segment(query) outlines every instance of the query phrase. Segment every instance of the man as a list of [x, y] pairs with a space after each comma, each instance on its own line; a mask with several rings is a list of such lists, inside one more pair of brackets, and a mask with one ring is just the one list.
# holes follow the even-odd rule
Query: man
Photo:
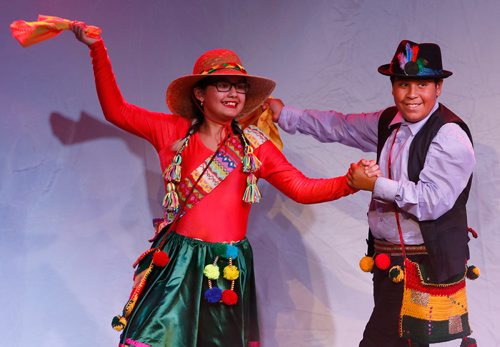
[[[381, 253], [380, 248], [389, 249], [391, 265], [402, 264], [399, 229], [410, 259], [428, 267], [433, 281], [443, 283], [464, 271], [465, 264], [469, 256], [468, 245], [466, 203], [470, 187], [475, 158], [469, 129], [461, 119], [437, 101], [443, 90], [443, 79], [449, 77], [452, 73], [443, 69], [439, 45], [429, 43], [420, 44], [405, 40], [400, 43], [390, 64], [380, 66], [378, 72], [390, 77], [395, 105], [379, 112], [359, 114], [342, 114], [335, 111], [297, 110], [285, 107], [279, 99], [268, 100], [269, 105], [282, 129], [292, 134], [296, 132], [312, 135], [322, 142], [337, 142], [366, 151], [376, 152], [382, 173], [381, 177], [368, 177], [362, 174], [363, 169], [355, 164], [351, 166], [349, 180], [352, 187], [373, 192], [368, 214], [369, 227], [368, 256]], [[388, 276], [389, 271], [373, 268], [374, 294], [374, 309], [365, 329], [360, 347], [377, 347], [408, 346], [409, 342], [399, 337], [398, 324], [403, 292], [403, 284], [394, 284]], [[400, 229], [396, 220], [396, 214], [400, 221]]]

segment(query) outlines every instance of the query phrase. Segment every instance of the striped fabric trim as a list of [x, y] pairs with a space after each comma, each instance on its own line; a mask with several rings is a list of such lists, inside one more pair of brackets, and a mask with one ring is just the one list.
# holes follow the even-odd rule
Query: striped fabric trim
[[[401, 244], [394, 244], [386, 241], [375, 239], [374, 242], [374, 246], [375, 252], [379, 254], [381, 253], [385, 253], [392, 256], [402, 256]], [[420, 255], [427, 254], [427, 251], [425, 245], [405, 245], [405, 249], [406, 255]]]

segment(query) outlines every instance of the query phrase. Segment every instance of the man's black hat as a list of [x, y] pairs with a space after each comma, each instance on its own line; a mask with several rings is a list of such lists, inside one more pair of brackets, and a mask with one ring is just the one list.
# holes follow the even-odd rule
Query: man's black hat
[[399, 45], [390, 64], [381, 65], [377, 71], [384, 75], [402, 78], [421, 79], [439, 79], [446, 78], [452, 75], [452, 72], [443, 70], [440, 47], [436, 44], [432, 43], [417, 43], [406, 40], [402, 40]]

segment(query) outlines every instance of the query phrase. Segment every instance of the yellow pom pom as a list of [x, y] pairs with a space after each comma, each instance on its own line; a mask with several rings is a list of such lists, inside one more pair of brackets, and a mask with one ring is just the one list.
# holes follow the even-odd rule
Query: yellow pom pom
[[394, 283], [399, 283], [404, 280], [404, 272], [401, 266], [397, 265], [392, 267], [391, 268], [389, 271], [389, 276]]
[[359, 265], [362, 271], [367, 272], [371, 272], [373, 268], [374, 264], [374, 260], [373, 258], [368, 256], [365, 256], [360, 260]]
[[233, 265], [229, 265], [224, 268], [223, 273], [224, 278], [228, 280], [234, 280], [238, 278], [239, 276], [239, 271], [237, 267]]
[[480, 272], [479, 268], [473, 265], [467, 268], [467, 272], [466, 274], [467, 278], [472, 280], [476, 279], [480, 276]]
[[218, 279], [220, 275], [220, 271], [218, 266], [211, 264], [209, 264], [205, 266], [204, 271], [204, 275], [209, 279], [214, 280]]
[[117, 331], [121, 331], [125, 328], [127, 324], [127, 320], [123, 317], [118, 315], [119, 316], [115, 316], [112, 321], [112, 327]]

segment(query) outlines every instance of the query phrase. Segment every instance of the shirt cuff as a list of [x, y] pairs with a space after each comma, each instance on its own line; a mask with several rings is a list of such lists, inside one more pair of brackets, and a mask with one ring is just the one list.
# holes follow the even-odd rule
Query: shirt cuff
[[302, 115], [303, 111], [286, 106], [282, 108], [279, 119], [278, 124], [284, 131], [291, 134], [295, 134], [297, 130], [298, 123]]
[[392, 202], [394, 202], [396, 198], [399, 186], [399, 182], [383, 177], [378, 177], [375, 183], [373, 194], [374, 199]]

